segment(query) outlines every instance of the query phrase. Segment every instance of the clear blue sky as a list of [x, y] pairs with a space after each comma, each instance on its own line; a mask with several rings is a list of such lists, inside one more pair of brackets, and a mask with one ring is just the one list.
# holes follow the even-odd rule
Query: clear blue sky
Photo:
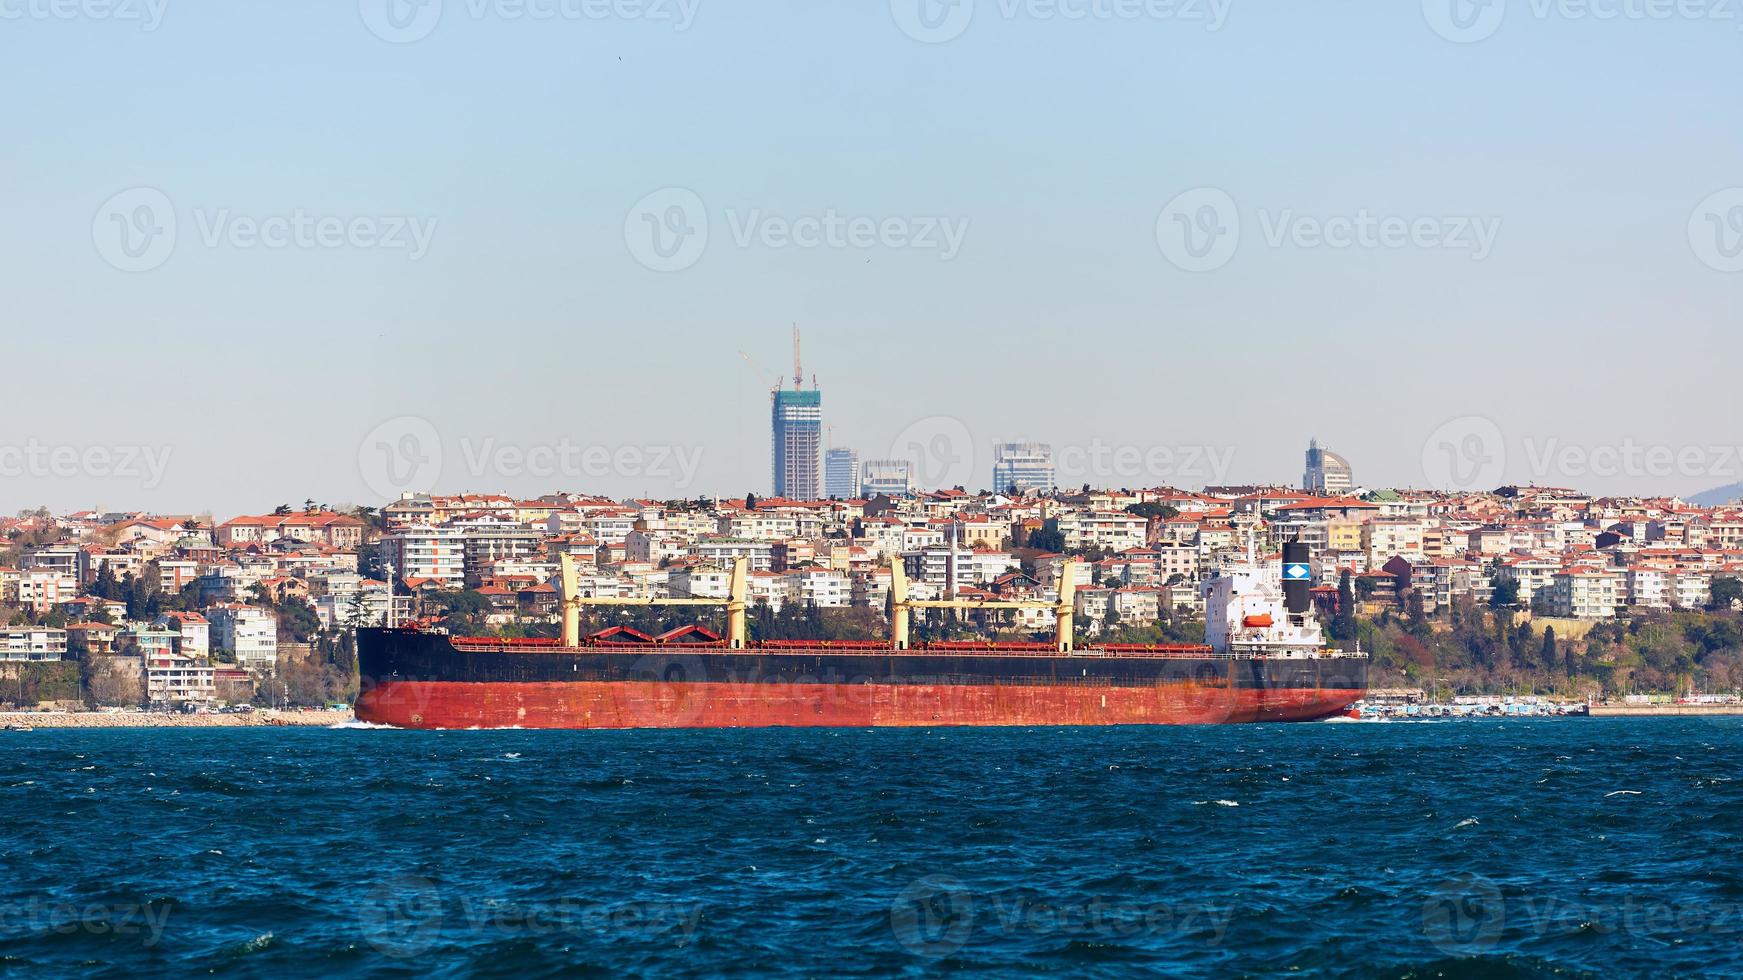
[[[1509, 479], [1575, 483], [1593, 490], [1690, 492], [1742, 478], [1743, 460], [1709, 459], [1692, 476], [1584, 475], [1533, 461], [1562, 447], [1743, 445], [1738, 402], [1743, 273], [1724, 271], [1738, 229], [1722, 197], [1705, 262], [1688, 225], [1709, 195], [1743, 185], [1743, 33], [1737, 20], [1597, 20], [1514, 0], [1493, 37], [1457, 44], [1434, 32], [1420, 4], [1232, 2], [1219, 29], [1176, 17], [1049, 18], [1045, 7], [979, 0], [959, 37], [926, 44], [904, 33], [890, 2], [700, 4], [686, 28], [656, 17], [513, 19], [510, 1], [446, 0], [434, 30], [409, 44], [382, 40], [377, 2], [191, 4], [169, 0], [158, 24], [46, 13], [46, 0], [4, 0], [0, 37], [6, 144], [1, 153], [5, 447], [146, 447], [171, 453], [162, 478], [24, 464], [0, 477], [0, 509], [103, 506], [235, 514], [289, 501], [379, 502], [365, 435], [392, 418], [426, 419], [442, 446], [434, 490], [659, 494], [767, 490], [767, 382], [790, 371], [789, 325], [799, 322], [836, 442], [882, 457], [904, 434], [972, 440], [973, 472], [990, 471], [989, 443], [1024, 436], [1064, 446], [1232, 450], [1226, 481], [1297, 481], [1310, 435], [1351, 458], [1363, 484], [1424, 485], [1424, 444], [1448, 419], [1481, 416], [1501, 432]], [[1415, 220], [1466, 216], [1500, 224], [1484, 257], [1458, 247], [1332, 248], [1269, 240], [1283, 215], [1315, 221], [1366, 214]], [[427, 250], [238, 244], [235, 223], [303, 213], [316, 218], [434, 220]], [[1158, 245], [1158, 217], [1177, 194], [1209, 186], [1237, 205], [1241, 244], [1225, 265], [1187, 272]], [[650, 270], [625, 241], [638, 201], [661, 188], [685, 188], [703, 202], [710, 230], [700, 259], [676, 272]], [[919, 237], [932, 217], [966, 228], [955, 255], [881, 242], [813, 248], [768, 243], [766, 221], [833, 214], [887, 221]], [[701, 458], [688, 485], [648, 461], [549, 478], [473, 457], [491, 448], [558, 446], [673, 447]], [[105, 202], [138, 187], [160, 190], [175, 212], [174, 251], [147, 272], [116, 269]], [[1168, 482], [1117, 473], [1096, 483]]]

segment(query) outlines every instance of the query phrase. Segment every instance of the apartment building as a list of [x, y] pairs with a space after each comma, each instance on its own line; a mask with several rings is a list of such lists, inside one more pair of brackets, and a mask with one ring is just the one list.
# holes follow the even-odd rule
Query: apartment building
[[394, 575], [402, 582], [425, 584], [444, 590], [462, 589], [465, 582], [465, 538], [463, 532], [455, 528], [414, 525], [394, 530], [380, 540], [380, 554], [383, 561], [392, 565]]
[[0, 627], [0, 661], [18, 662], [60, 661], [64, 659], [68, 651], [68, 630], [38, 627]]
[[276, 670], [278, 658], [277, 615], [263, 608], [230, 603], [215, 605], [209, 611], [212, 649], [228, 654], [240, 667], [260, 673], [270, 673]]
[[1626, 583], [1621, 571], [1587, 566], [1577, 566], [1558, 572], [1554, 577], [1548, 593], [1548, 605], [1551, 615], [1584, 619], [1612, 619], [1622, 607], [1626, 599]]

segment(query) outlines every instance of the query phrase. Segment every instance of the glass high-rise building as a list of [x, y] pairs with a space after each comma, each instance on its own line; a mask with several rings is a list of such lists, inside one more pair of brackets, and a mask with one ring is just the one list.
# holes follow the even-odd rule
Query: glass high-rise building
[[910, 496], [913, 492], [912, 465], [908, 460], [886, 460], [868, 460], [863, 464], [860, 485], [860, 495], [868, 499], [879, 494], [893, 497]]
[[1311, 440], [1306, 455], [1306, 463], [1303, 484], [1305, 490], [1322, 494], [1348, 492], [1354, 487], [1353, 470], [1347, 459], [1321, 447], [1316, 440]]
[[825, 453], [824, 473], [825, 495], [830, 498], [839, 499], [852, 499], [858, 494], [859, 457], [856, 450], [845, 448], [830, 448]]
[[1051, 492], [1056, 489], [1056, 470], [1052, 445], [1035, 442], [1009, 442], [995, 445], [993, 451], [994, 460], [992, 491], [1001, 494], [1008, 493], [1014, 487], [1018, 493], [1037, 492]]
[[774, 392], [772, 414], [772, 492], [774, 496], [800, 500], [817, 500], [823, 496], [822, 450], [823, 434], [820, 390], [778, 390]]

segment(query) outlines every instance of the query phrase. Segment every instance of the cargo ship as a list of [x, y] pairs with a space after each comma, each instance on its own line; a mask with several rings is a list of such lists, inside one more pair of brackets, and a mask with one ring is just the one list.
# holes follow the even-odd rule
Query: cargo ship
[[[888, 643], [746, 640], [746, 562], [735, 563], [726, 599], [595, 598], [579, 594], [573, 563], [562, 556], [562, 636], [555, 639], [466, 638], [426, 627], [359, 630], [360, 692], [354, 711], [360, 721], [416, 729], [577, 729], [775, 727], [1093, 726], [1309, 721], [1340, 715], [1367, 692], [1367, 656], [1326, 649], [1310, 599], [1311, 570], [1306, 546], [1288, 544], [1279, 561], [1259, 561], [1251, 551], [1223, 566], [1205, 582], [1206, 642], [1200, 645], [1076, 645], [1074, 635], [1076, 562], [1063, 561], [1054, 600], [912, 599], [900, 559], [891, 565], [891, 637]], [[1052, 643], [910, 642], [910, 617], [923, 609], [1038, 609], [1055, 615]], [[725, 608], [725, 635], [695, 625], [653, 636], [622, 628], [581, 636], [582, 606], [691, 605]]]

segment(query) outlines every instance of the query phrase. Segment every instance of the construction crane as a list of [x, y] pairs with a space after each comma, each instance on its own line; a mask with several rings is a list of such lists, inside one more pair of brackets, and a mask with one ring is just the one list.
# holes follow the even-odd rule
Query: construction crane
[[800, 329], [795, 322], [793, 326], [793, 361], [794, 365], [793, 384], [795, 391], [801, 390], [803, 378], [801, 355], [801, 338]]

